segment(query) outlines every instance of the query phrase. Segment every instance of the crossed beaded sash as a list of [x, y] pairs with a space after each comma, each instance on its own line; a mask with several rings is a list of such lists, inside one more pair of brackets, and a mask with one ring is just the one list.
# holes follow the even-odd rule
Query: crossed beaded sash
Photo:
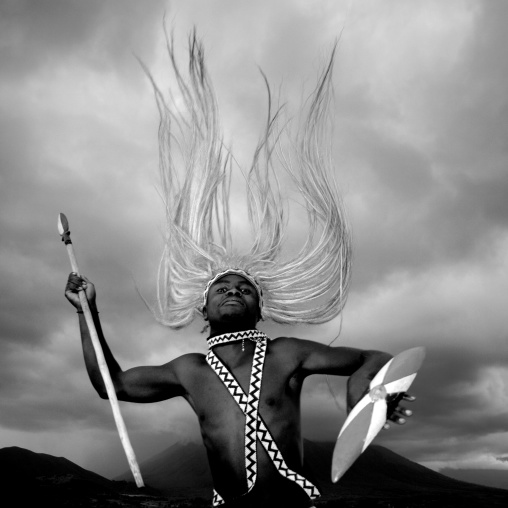
[[[297, 483], [307, 494], [312, 499], [318, 498], [320, 494], [317, 488], [304, 477], [288, 468], [281, 453], [258, 411], [264, 361], [268, 342], [268, 338], [264, 333], [257, 330], [245, 331], [225, 334], [208, 339], [209, 350], [206, 358], [208, 363], [222, 381], [245, 415], [246, 419], [245, 426], [245, 463], [248, 489], [247, 493], [254, 487], [257, 476], [257, 440], [258, 438], [281, 475]], [[248, 396], [243, 390], [233, 375], [214, 353], [212, 348], [217, 345], [247, 339], [256, 342], [250, 379]], [[219, 506], [225, 503], [222, 497], [214, 490], [213, 499], [213, 506]]]

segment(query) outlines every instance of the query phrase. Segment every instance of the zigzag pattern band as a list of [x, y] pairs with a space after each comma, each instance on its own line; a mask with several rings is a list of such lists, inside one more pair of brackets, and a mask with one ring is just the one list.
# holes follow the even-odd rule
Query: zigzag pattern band
[[[279, 471], [281, 475], [294, 481], [301, 486], [312, 499], [319, 497], [320, 494], [317, 488], [309, 481], [297, 473], [289, 469], [284, 460], [282, 455], [261, 416], [259, 417], [257, 436]], [[217, 374], [223, 381], [233, 397], [245, 414], [247, 410], [247, 396], [234, 377], [215, 355], [208, 353], [207, 360]]]
[[207, 339], [207, 342], [209, 349], [217, 345], [246, 339], [256, 341], [261, 338], [265, 338], [269, 340], [267, 336], [263, 332], [253, 329], [255, 330], [249, 330], [231, 333], [228, 333], [220, 335]]
[[[263, 365], [267, 343], [267, 337], [260, 332], [261, 336], [258, 338], [254, 355], [249, 392], [249, 396], [245, 393], [237, 381], [228, 369], [217, 357], [214, 352], [210, 349], [206, 358], [209, 364], [223, 382], [232, 396], [246, 416], [246, 433], [245, 437], [246, 465], [246, 472], [248, 487], [248, 492], [253, 488], [257, 475], [256, 443], [258, 438], [281, 475], [297, 483], [307, 494], [312, 499], [318, 498], [320, 494], [318, 490], [312, 483], [302, 476], [288, 468], [281, 453], [258, 411], [259, 396], [261, 386]], [[219, 506], [225, 503], [223, 499], [214, 489], [213, 506]], [[248, 337], [240, 337], [231, 340], [237, 340]], [[232, 341], [224, 337], [224, 342]], [[228, 336], [237, 334], [224, 334]]]

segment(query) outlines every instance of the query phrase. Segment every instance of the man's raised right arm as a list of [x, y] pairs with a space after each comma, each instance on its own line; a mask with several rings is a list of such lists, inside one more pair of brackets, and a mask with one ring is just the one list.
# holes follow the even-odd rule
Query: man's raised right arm
[[178, 378], [178, 365], [182, 362], [178, 359], [161, 366], [147, 366], [137, 367], [123, 371], [113, 355], [104, 337], [96, 305], [96, 294], [94, 285], [86, 278], [70, 273], [65, 290], [65, 296], [78, 311], [83, 352], [86, 368], [91, 382], [101, 398], [108, 398], [88, 327], [79, 300], [79, 291], [85, 291], [89, 304], [97, 333], [116, 393], [118, 399], [124, 401], [147, 403], [164, 400], [185, 394], [185, 392]]

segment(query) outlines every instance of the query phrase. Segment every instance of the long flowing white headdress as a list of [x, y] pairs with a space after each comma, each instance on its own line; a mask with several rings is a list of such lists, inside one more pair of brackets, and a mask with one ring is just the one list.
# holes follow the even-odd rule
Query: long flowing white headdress
[[[268, 114], [265, 129], [255, 150], [250, 168], [245, 177], [248, 215], [253, 235], [252, 246], [241, 250], [234, 243], [231, 232], [229, 202], [233, 157], [223, 141], [216, 99], [206, 66], [202, 44], [193, 33], [189, 39], [189, 68], [187, 77], [182, 74], [176, 60], [172, 38], [166, 34], [167, 48], [177, 86], [173, 93], [165, 95], [152, 80], [160, 116], [159, 138], [162, 191], [166, 212], [165, 246], [159, 268], [157, 320], [174, 329], [188, 325], [203, 308], [203, 292], [208, 282], [220, 272], [232, 268], [244, 270], [258, 282], [263, 292], [263, 317], [279, 323], [323, 323], [337, 316], [345, 304], [350, 278], [351, 236], [340, 194], [332, 173], [329, 107], [334, 51], [313, 92], [303, 107], [303, 118], [295, 135], [291, 134], [290, 123], [281, 121], [281, 108], [273, 112], [270, 90], [268, 86]], [[279, 187], [275, 166], [282, 167], [293, 180], [304, 202], [308, 220], [305, 243], [296, 254], [284, 256], [286, 221], [283, 201]]]

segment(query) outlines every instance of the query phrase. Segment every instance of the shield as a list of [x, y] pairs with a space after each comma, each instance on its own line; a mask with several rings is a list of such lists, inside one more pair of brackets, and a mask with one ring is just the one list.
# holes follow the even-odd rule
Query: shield
[[337, 482], [372, 441], [384, 425], [387, 418], [388, 402], [407, 391], [414, 379], [425, 358], [425, 347], [416, 347], [404, 351], [397, 355], [384, 365], [372, 380], [369, 386], [369, 391], [353, 408], [342, 426], [335, 445], [332, 461], [332, 482]]

